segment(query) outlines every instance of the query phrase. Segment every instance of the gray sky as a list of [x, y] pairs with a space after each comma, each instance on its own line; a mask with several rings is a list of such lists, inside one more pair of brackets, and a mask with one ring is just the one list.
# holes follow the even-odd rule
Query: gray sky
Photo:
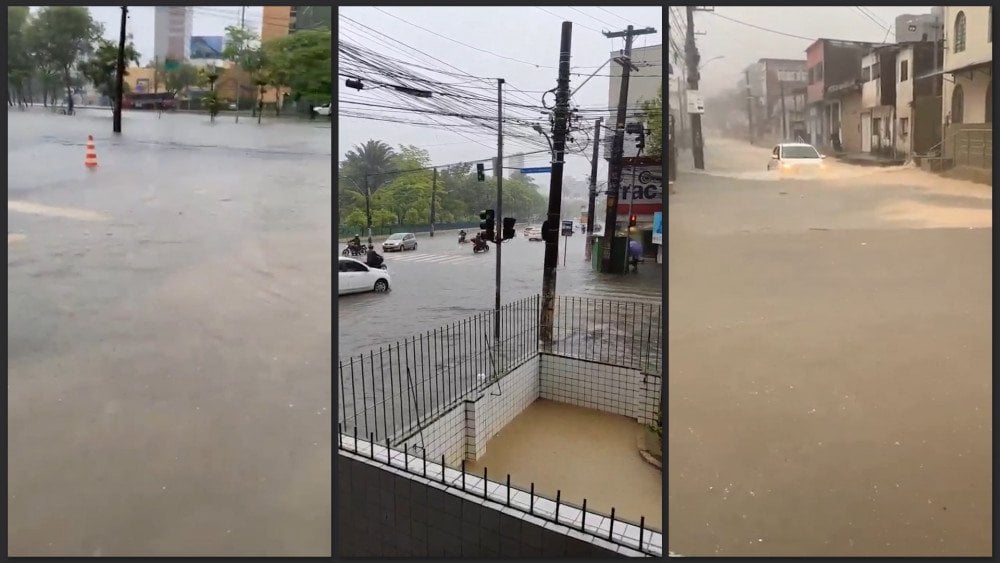
[[[526, 91], [545, 91], [556, 85], [561, 25], [562, 20], [574, 21], [571, 66], [587, 67], [572, 71], [590, 74], [606, 61], [610, 52], [624, 48], [623, 39], [607, 39], [599, 31], [620, 31], [631, 23], [638, 28], [653, 27], [658, 33], [637, 37], [634, 47], [663, 44], [662, 9], [658, 7], [635, 7], [611, 5], [604, 10], [594, 7], [543, 7], [550, 13], [534, 7], [379, 7], [384, 11], [449, 38], [523, 62], [516, 62], [468, 48], [393, 18], [373, 7], [339, 7], [341, 14], [476, 76], [504, 78], [511, 87]], [[370, 139], [381, 140], [391, 145], [410, 144], [427, 149], [434, 164], [483, 159], [496, 154], [496, 135], [484, 129], [482, 134], [472, 135], [468, 129], [461, 131], [486, 147], [447, 130], [345, 117], [338, 120], [339, 159], [351, 148]], [[608, 106], [609, 67], [605, 67], [574, 95], [574, 102], [583, 107]], [[356, 42], [375, 34], [339, 17], [340, 38]], [[584, 157], [574, 156], [567, 159], [566, 174], [581, 179], [590, 176], [590, 166]], [[402, 55], [373, 39], [366, 39], [365, 46], [399, 59]], [[338, 77], [340, 95], [358, 99], [368, 92], [346, 88], [343, 77]], [[526, 156], [526, 166], [548, 165], [548, 154]], [[511, 154], [524, 147], [505, 140], [505, 154]], [[570, 89], [576, 88], [585, 76], [571, 76]], [[541, 185], [548, 185], [548, 175], [538, 175], [535, 180]], [[524, 98], [505, 97], [505, 101], [524, 102]], [[599, 178], [606, 176], [606, 167], [599, 168]], [[530, 93], [537, 103], [542, 94]], [[548, 68], [538, 68], [526, 63], [534, 63]], [[545, 101], [552, 103], [551, 94]]]
[[[240, 24], [240, 7], [199, 6], [194, 8], [192, 35], [199, 36], [224, 35], [226, 26]], [[128, 10], [127, 31], [133, 35], [133, 40], [144, 64], [153, 58], [154, 40], [154, 7], [146, 6], [130, 6]], [[88, 8], [93, 18], [104, 25], [106, 38], [117, 41], [119, 32], [121, 11], [120, 7], [92, 7]], [[259, 34], [261, 27], [263, 9], [259, 6], [247, 6], [245, 16], [246, 26]]]
[[[726, 20], [722, 16], [772, 30], [815, 39], [824, 38], [879, 42], [894, 42], [894, 34], [886, 35], [886, 30], [861, 13], [855, 6], [797, 7], [740, 7], [720, 6], [715, 8], [716, 15], [704, 12], [695, 12], [694, 26], [697, 33], [706, 32], [696, 37], [702, 63], [707, 63], [702, 70], [700, 89], [709, 95], [735, 86], [745, 67], [761, 58], [774, 58], [805, 59], [805, 50], [812, 41], [784, 36]], [[931, 7], [899, 6], [865, 6], [875, 17], [894, 29], [895, 17], [902, 14], [915, 14], [930, 13]], [[685, 7], [674, 7], [668, 15], [670, 28], [679, 27], [671, 36], [682, 48], [686, 20]], [[708, 63], [709, 59], [718, 56], [725, 57]]]

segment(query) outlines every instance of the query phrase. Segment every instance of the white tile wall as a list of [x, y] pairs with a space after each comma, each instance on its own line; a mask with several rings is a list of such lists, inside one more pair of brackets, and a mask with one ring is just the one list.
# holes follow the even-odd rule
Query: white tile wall
[[546, 354], [541, 354], [540, 359], [539, 379], [540, 383], [540, 397], [602, 411], [627, 416], [639, 420], [645, 416], [642, 397], [647, 394], [642, 388], [643, 375], [637, 370], [579, 359]]

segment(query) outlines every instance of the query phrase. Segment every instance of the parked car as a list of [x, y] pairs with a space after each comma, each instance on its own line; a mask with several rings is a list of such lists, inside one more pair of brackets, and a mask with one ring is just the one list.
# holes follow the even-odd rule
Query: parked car
[[416, 250], [417, 246], [417, 241], [415, 235], [412, 233], [397, 233], [390, 235], [382, 244], [383, 252], [411, 250]]
[[541, 228], [537, 227], [526, 227], [523, 232], [525, 237], [530, 241], [543, 241]]
[[324, 116], [331, 116], [331, 104], [325, 104], [320, 106], [316, 106], [312, 109], [319, 115]]
[[345, 257], [339, 257], [338, 291], [338, 295], [368, 292], [372, 291], [381, 293], [390, 290], [390, 276], [387, 269], [369, 267], [364, 263], [356, 259]]
[[814, 173], [824, 170], [826, 166], [824, 162], [825, 156], [819, 153], [812, 145], [803, 143], [782, 143], [774, 147], [770, 160], [767, 165], [767, 171], [776, 170], [783, 174], [795, 174], [803, 172], [810, 172]]

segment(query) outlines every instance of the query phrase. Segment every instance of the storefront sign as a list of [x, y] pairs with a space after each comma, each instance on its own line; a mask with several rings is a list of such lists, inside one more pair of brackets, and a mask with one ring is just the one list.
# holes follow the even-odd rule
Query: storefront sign
[[653, 244], [662, 245], [662, 212], [654, 212], [653, 217], [652, 242]]

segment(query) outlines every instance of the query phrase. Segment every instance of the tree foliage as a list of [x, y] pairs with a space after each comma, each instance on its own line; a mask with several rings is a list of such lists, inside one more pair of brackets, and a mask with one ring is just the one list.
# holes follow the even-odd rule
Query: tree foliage
[[[480, 210], [496, 207], [496, 184], [494, 178], [480, 183], [471, 164], [455, 165], [439, 168], [436, 183], [428, 152], [415, 146], [401, 146], [394, 150], [382, 141], [370, 140], [349, 150], [340, 166], [338, 203], [342, 224], [354, 226], [367, 226], [365, 210], [364, 177], [368, 173], [373, 222], [375, 226], [407, 224], [429, 224], [432, 196], [435, 204], [435, 223], [477, 221]], [[531, 178], [523, 175], [503, 179], [503, 216], [519, 218], [519, 222], [526, 222], [530, 217], [544, 212], [547, 201]]]
[[645, 102], [643, 106], [646, 113], [647, 126], [650, 132], [646, 140], [645, 152], [649, 155], [661, 155], [663, 146], [663, 117], [662, 110], [663, 106], [662, 89], [662, 83], [658, 88], [657, 97], [652, 100]]
[[[79, 65], [82, 73], [94, 86], [101, 94], [112, 99], [113, 105], [116, 95], [117, 81], [118, 47], [117, 43], [103, 39], [99, 39], [93, 55]], [[125, 51], [126, 68], [130, 61], [138, 64], [140, 56], [131, 40], [131, 35], [126, 42]], [[128, 84], [123, 82], [123, 88], [128, 88]], [[129, 74], [126, 69], [125, 74]]]
[[321, 29], [302, 30], [284, 37], [274, 39], [264, 43], [261, 61], [261, 71], [267, 78], [269, 84], [277, 88], [286, 87], [291, 89], [293, 99], [302, 100], [312, 105], [330, 103], [332, 98], [332, 74], [331, 70], [332, 50], [332, 36], [330, 30]]
[[102, 27], [92, 19], [87, 8], [74, 6], [50, 6], [41, 8], [33, 19], [29, 27], [28, 40], [29, 50], [35, 55], [37, 64], [51, 71], [58, 71], [67, 96], [71, 96], [75, 80], [71, 73], [83, 58], [92, 53], [103, 31]]

